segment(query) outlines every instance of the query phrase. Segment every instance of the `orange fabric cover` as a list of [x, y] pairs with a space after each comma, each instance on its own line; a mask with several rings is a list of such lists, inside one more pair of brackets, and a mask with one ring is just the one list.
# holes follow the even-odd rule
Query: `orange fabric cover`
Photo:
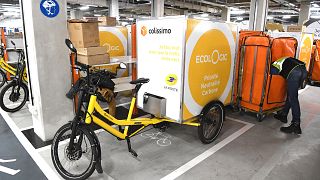
[[[271, 62], [273, 62], [282, 57], [295, 57], [296, 51], [296, 50], [298, 43], [296, 39], [291, 37], [285, 38], [287, 37], [280, 37], [282, 38], [277, 38], [273, 39], [271, 49]], [[268, 86], [267, 93], [267, 101], [264, 107], [268, 109], [270, 105], [271, 104], [275, 103], [284, 102], [286, 99], [286, 82], [284, 78], [283, 78], [279, 75], [269, 75], [269, 80], [267, 81], [271, 81]]]
[[265, 71], [267, 67], [266, 60], [267, 62], [267, 56], [269, 52], [269, 47], [270, 41], [268, 37], [258, 36], [250, 36], [245, 38], [243, 50], [244, 52], [242, 62], [243, 60], [243, 75], [242, 79], [241, 100], [241, 106], [249, 109], [256, 110], [255, 106], [259, 107], [261, 100], [264, 83]]
[[234, 83], [233, 96], [233, 103], [236, 103], [237, 95], [238, 91], [238, 87], [239, 69], [239, 65], [241, 54], [241, 47], [244, 42], [245, 38], [249, 36], [267, 36], [264, 32], [260, 31], [251, 31], [243, 30], [239, 32], [239, 36], [238, 47], [237, 56], [235, 64], [236, 64], [235, 69]]
[[313, 60], [312, 58], [313, 68], [311, 78], [312, 81], [320, 81], [320, 40], [317, 40], [316, 43], [316, 49], [315, 54]]
[[[266, 111], [283, 106], [286, 98], [286, 82], [281, 76], [277, 75], [271, 75], [270, 72], [269, 67], [271, 63], [270, 60], [273, 62], [277, 59], [285, 56], [294, 57], [296, 52], [297, 40], [293, 38], [277, 38], [272, 40], [271, 50], [270, 47], [270, 38], [261, 36], [252, 36], [246, 38], [244, 43], [245, 47], [245, 51], [243, 55], [244, 59], [242, 85], [241, 96], [242, 98], [240, 104], [242, 107], [258, 112], [260, 111], [260, 106], [262, 103], [262, 111]], [[256, 57], [256, 63], [254, 67], [254, 60]]]

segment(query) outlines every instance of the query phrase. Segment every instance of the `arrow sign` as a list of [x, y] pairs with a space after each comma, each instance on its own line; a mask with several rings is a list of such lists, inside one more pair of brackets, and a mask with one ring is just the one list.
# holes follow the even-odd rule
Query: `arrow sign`
[[[2, 166], [0, 164], [0, 172], [3, 172], [7, 174], [14, 175], [18, 173], [19, 171], [20, 173], [20, 169], [16, 170]], [[6, 160], [0, 159], [0, 163], [2, 163], [15, 162], [16, 160], [17, 159]]]

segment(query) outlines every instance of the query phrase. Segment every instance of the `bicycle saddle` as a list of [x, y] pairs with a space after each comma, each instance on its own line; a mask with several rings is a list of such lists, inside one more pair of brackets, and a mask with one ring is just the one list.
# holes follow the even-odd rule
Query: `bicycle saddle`
[[134, 80], [129, 83], [132, 84], [144, 84], [149, 82], [151, 80], [147, 78], [140, 78], [135, 80]]

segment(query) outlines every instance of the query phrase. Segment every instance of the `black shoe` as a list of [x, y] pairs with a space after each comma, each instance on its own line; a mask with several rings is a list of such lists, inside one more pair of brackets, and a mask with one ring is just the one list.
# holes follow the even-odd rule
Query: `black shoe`
[[276, 114], [275, 113], [274, 118], [279, 120], [284, 123], [285, 123], [289, 122], [287, 120], [287, 116], [278, 114]]
[[286, 127], [281, 127], [280, 130], [281, 131], [288, 134], [295, 133], [295, 134], [299, 134], [303, 133], [301, 131], [300, 124], [292, 123], [291, 122], [290, 126]]

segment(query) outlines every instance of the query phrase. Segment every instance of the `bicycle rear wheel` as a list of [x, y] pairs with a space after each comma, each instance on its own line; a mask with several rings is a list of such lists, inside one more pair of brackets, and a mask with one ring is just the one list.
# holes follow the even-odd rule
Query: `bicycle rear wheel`
[[61, 127], [57, 132], [54, 137], [51, 149], [51, 156], [53, 164], [57, 171], [63, 178], [67, 179], [78, 180], [87, 179], [94, 172], [97, 159], [97, 153], [95, 149], [94, 141], [92, 137], [88, 131], [84, 127], [78, 126], [76, 129], [76, 137], [74, 140], [74, 147], [69, 147], [70, 138], [72, 130], [71, 129], [72, 127], [71, 122]]
[[22, 83], [21, 82], [20, 86], [14, 81], [8, 84], [9, 85], [4, 86], [0, 93], [0, 106], [4, 111], [9, 112], [16, 112], [20, 110], [25, 104], [28, 98], [28, 88], [26, 84]]

